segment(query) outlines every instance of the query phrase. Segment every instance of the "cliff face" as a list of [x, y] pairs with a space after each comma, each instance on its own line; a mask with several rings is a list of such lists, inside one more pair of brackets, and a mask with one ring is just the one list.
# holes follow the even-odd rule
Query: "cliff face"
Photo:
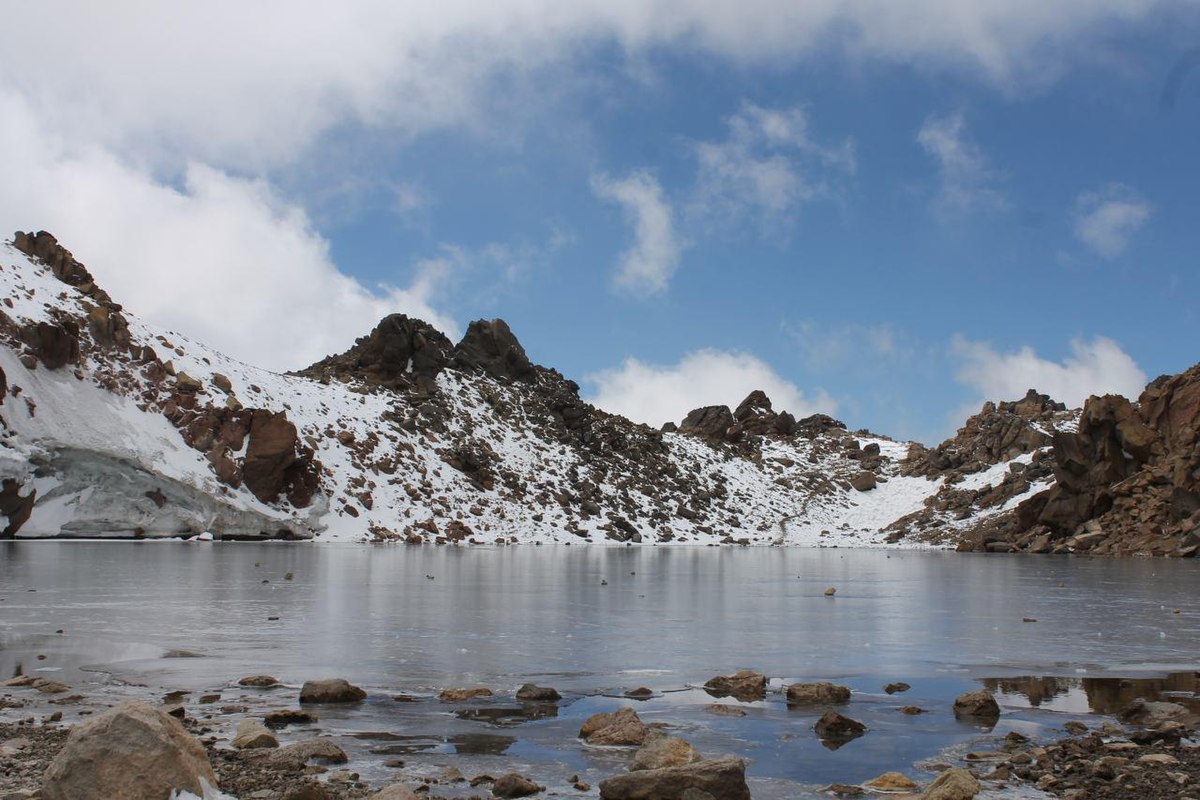
[[736, 408], [705, 406], [659, 431], [601, 411], [580, 399], [579, 386], [555, 370], [536, 365], [503, 320], [475, 321], [458, 344], [422, 321], [390, 315], [347, 350], [288, 376], [255, 369], [181, 336], [147, 326], [111, 299], [73, 255], [45, 232], [17, 235], [0, 256], [0, 536], [189, 536], [207, 530], [220, 537], [489, 543], [556, 542], [954, 546], [963, 540], [986, 550], [1085, 548], [1085, 527], [1099, 525], [1124, 541], [1167, 519], [1165, 538], [1185, 542], [1195, 510], [1197, 377], [1191, 373], [1153, 383], [1136, 405], [1108, 398], [1091, 401], [1081, 416], [1034, 392], [1015, 403], [988, 404], [954, 438], [932, 450], [846, 427], [823, 414], [798, 420], [755, 391]]

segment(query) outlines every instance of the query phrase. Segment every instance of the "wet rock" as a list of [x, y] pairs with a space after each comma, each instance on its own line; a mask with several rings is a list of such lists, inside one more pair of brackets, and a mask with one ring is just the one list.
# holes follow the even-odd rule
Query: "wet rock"
[[561, 699], [560, 693], [555, 689], [548, 687], [540, 687], [531, 683], [527, 683], [520, 687], [516, 693], [517, 700], [544, 702], [554, 702]]
[[720, 716], [743, 717], [748, 714], [745, 710], [736, 706], [725, 704], [719, 704], [716, 703], [706, 706], [705, 710], [710, 713]]
[[981, 785], [968, 770], [960, 768], [951, 768], [941, 773], [929, 786], [921, 796], [922, 800], [972, 800], [982, 789]]
[[906, 791], [918, 788], [918, 784], [910, 779], [902, 773], [893, 771], [889, 771], [875, 778], [865, 782], [864, 786], [874, 789], [893, 792], [898, 791]]
[[960, 718], [967, 718], [994, 723], [1000, 718], [1000, 708], [993, 695], [985, 689], [960, 695], [954, 702], [954, 714]]
[[525, 797], [543, 791], [545, 787], [539, 785], [519, 774], [510, 772], [498, 777], [492, 787], [492, 796], [500, 798], [514, 798]]
[[650, 732], [642, 745], [636, 753], [630, 766], [630, 771], [647, 770], [681, 766], [701, 761], [702, 757], [691, 744], [680, 738], [668, 736], [658, 732]]
[[279, 746], [279, 742], [270, 730], [257, 719], [243, 719], [238, 724], [235, 736], [232, 741], [232, 746], [241, 749], [275, 748]]
[[844, 742], [863, 735], [867, 729], [864, 724], [833, 711], [827, 711], [814, 725], [814, 730], [821, 739], [837, 742]]
[[848, 702], [851, 696], [850, 688], [828, 682], [790, 684], [787, 688], [786, 693], [787, 705], [794, 706], [832, 705]]
[[42, 800], [162, 800], [174, 790], [185, 790], [202, 797], [206, 784], [215, 788], [217, 779], [201, 744], [184, 730], [178, 721], [141, 701], [125, 701], [114, 708], [76, 726], [71, 732], [63, 749], [47, 769], [42, 782]]
[[580, 730], [579, 737], [584, 739], [587, 743], [595, 745], [640, 746], [645, 742], [649, 730], [632, 708], [623, 708], [613, 713], [599, 713], [587, 718]]
[[1148, 701], [1139, 697], [1119, 712], [1119, 718], [1125, 722], [1146, 727], [1155, 727], [1170, 722], [1196, 722], [1196, 715], [1183, 705], [1171, 702], [1155, 701]]
[[331, 740], [327, 738], [317, 738], [289, 744], [272, 753], [268, 758], [268, 764], [275, 769], [290, 771], [301, 771], [310, 760], [322, 763], [343, 764], [349, 760], [345, 752]]
[[317, 715], [306, 711], [290, 709], [282, 709], [268, 712], [264, 717], [264, 722], [267, 727], [274, 729], [280, 729], [292, 725], [312, 724], [318, 721]]
[[884, 686], [884, 691], [888, 694], [902, 693], [907, 691], [912, 688], [909, 684], [902, 682], [893, 682], [895, 683], [890, 683]]
[[767, 681], [766, 676], [751, 670], [743, 670], [731, 675], [714, 677], [704, 684], [704, 688], [707, 693], [715, 697], [731, 696], [738, 700], [747, 701], [761, 700], [765, 697]]
[[654, 694], [653, 690], [646, 687], [639, 687], [625, 692], [623, 693], [625, 697], [637, 700], [646, 700], [652, 698]]
[[750, 793], [745, 781], [745, 761], [736, 757], [725, 757], [681, 766], [652, 770], [642, 770], [609, 778], [600, 782], [600, 797], [605, 800], [697, 800], [703, 797], [700, 793], [722, 800], [750, 800]]
[[472, 687], [474, 688], [444, 689], [439, 695], [439, 699], [445, 702], [459, 702], [478, 697], [488, 697], [493, 696], [493, 692], [489, 689], [485, 687]]
[[305, 682], [302, 687], [299, 700], [300, 703], [324, 703], [329, 704], [358, 702], [366, 698], [366, 692], [360, 688], [351, 684], [344, 679], [336, 678], [309, 681]]

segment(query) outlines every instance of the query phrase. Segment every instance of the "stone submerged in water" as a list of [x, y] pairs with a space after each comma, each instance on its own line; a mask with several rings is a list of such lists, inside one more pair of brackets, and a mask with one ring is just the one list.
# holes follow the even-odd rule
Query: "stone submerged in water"
[[786, 692], [786, 698], [788, 706], [799, 706], [830, 705], [848, 702], [851, 696], [850, 688], [828, 682], [816, 682], [814, 683], [800, 683], [788, 685]]
[[187, 791], [203, 797], [206, 787], [217, 787], [217, 779], [200, 742], [190, 735], [177, 720], [143, 702], [127, 701], [75, 727], [62, 750], [43, 775], [42, 800], [161, 800], [175, 791]]
[[444, 689], [439, 695], [439, 699], [445, 702], [458, 702], [471, 699], [478, 697], [489, 697], [493, 696], [493, 692], [489, 689], [485, 687], [472, 687], [474, 688], [451, 689]]
[[326, 704], [349, 703], [361, 701], [366, 697], [366, 692], [358, 687], [341, 678], [306, 681], [303, 685], [299, 699], [300, 703], [322, 703]]
[[919, 785], [901, 772], [889, 771], [863, 784], [864, 786], [872, 789], [890, 792], [914, 790]]
[[827, 711], [814, 725], [814, 730], [821, 739], [833, 741], [847, 741], [862, 735], [867, 731], [866, 726], [862, 723], [832, 711]]
[[745, 760], [731, 756], [718, 759], [706, 760], [682, 766], [632, 772], [603, 780], [599, 786], [601, 800], [694, 800], [704, 800], [708, 797], [721, 800], [750, 800], [751, 795], [745, 780]]
[[541, 687], [531, 683], [526, 683], [517, 690], [516, 695], [517, 700], [545, 702], [554, 702], [561, 699], [561, 694], [553, 688], [547, 687]]
[[280, 729], [295, 724], [311, 724], [318, 721], [318, 716], [310, 712], [291, 709], [280, 709], [267, 712], [264, 717], [264, 722], [267, 727], [273, 729]]
[[994, 722], [998, 720], [1000, 715], [1000, 708], [993, 695], [985, 689], [960, 695], [954, 702], [954, 712], [956, 717], [973, 719], [983, 721]]
[[238, 682], [239, 686], [257, 688], [270, 688], [278, 685], [279, 681], [275, 677], [268, 675], [254, 675], [241, 678]]
[[725, 676], [715, 676], [704, 684], [704, 690], [714, 697], [722, 697], [731, 696], [739, 700], [746, 701], [762, 700], [765, 696], [767, 683], [767, 676], [750, 670], [743, 670], [734, 674]]
[[598, 713], [587, 719], [580, 730], [579, 737], [584, 739], [588, 744], [597, 745], [628, 746], [640, 746], [646, 741], [649, 730], [632, 708], [623, 708], [613, 713]]

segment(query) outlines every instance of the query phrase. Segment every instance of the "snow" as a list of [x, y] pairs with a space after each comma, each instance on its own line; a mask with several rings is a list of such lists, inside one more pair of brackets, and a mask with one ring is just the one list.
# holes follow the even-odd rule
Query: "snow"
[[[418, 412], [401, 396], [359, 385], [275, 373], [240, 362], [175, 332], [158, 329], [126, 314], [133, 341], [153, 347], [159, 358], [201, 383], [200, 400], [215, 407], [236, 401], [245, 407], [284, 410], [321, 465], [323, 493], [309, 509], [260, 502], [246, 488], [234, 489], [218, 483], [205, 456], [190, 447], [154, 404], [165, 396], [130, 363], [111, 364], [92, 352], [78, 368], [28, 370], [13, 349], [0, 347], [0, 366], [21, 395], [6, 398], [0, 409], [8, 428], [0, 450], [0, 475], [37, 488], [39, 501], [22, 535], [103, 535], [100, 519], [129, 505], [149, 535], [185, 535], [204, 542], [226, 531], [278, 527], [310, 532], [321, 541], [361, 541], [384, 529], [398, 535], [431, 519], [442, 533], [455, 520], [471, 527], [474, 542], [624, 544], [606, 537], [607, 516], [588, 516], [531, 497], [569, 492], [572, 474], [595, 483], [605, 498], [621, 497], [645, 544], [687, 545], [717, 543], [729, 536], [754, 543], [811, 546], [885, 546], [883, 527], [921, 508], [941, 487], [940, 481], [897, 474], [910, 445], [881, 437], [837, 431], [814, 438], [763, 439], [761, 462], [738, 457], [689, 435], [665, 432], [662, 439], [679, 474], [724, 501], [698, 511], [694, 520], [675, 514], [678, 500], [637, 485], [632, 465], [599, 472], [573, 448], [544, 438], [514, 389], [482, 375], [443, 370], [436, 379], [449, 411], [442, 434], [430, 425], [404, 426], [397, 421]], [[0, 310], [19, 323], [52, 320], [55, 313], [86, 315], [86, 298], [10, 246], [0, 244], [0, 299], [9, 299]], [[500, 484], [486, 491], [442, 459], [460, 440], [486, 445], [495, 454], [498, 468], [521, 479], [525, 496]], [[878, 445], [884, 460], [876, 489], [859, 493], [848, 482], [861, 467], [840, 445], [842, 437]], [[974, 490], [1000, 482], [1010, 467], [1005, 462], [964, 478], [957, 487]], [[161, 484], [174, 501], [165, 512], [153, 507], [144, 495]], [[196, 508], [191, 516], [167, 513], [181, 504]], [[32, 478], [32, 463], [55, 466]], [[229, 380], [228, 396], [213, 379], [218, 374]], [[129, 384], [113, 392], [114, 376]]]

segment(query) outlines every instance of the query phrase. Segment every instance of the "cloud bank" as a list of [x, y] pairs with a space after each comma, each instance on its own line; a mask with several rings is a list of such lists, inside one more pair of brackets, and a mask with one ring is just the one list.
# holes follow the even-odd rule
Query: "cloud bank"
[[726, 405], [733, 409], [753, 390], [762, 389], [771, 400], [775, 411], [789, 411], [799, 418], [816, 413], [836, 414], [837, 403], [821, 390], [811, 398], [796, 385], [780, 376], [769, 364], [750, 354], [704, 349], [689, 354], [673, 365], [651, 364], [628, 357], [620, 367], [600, 371], [585, 377], [585, 382], [594, 388], [586, 400], [606, 411], [657, 427], [668, 421], [679, 422], [691, 409], [706, 405]]

